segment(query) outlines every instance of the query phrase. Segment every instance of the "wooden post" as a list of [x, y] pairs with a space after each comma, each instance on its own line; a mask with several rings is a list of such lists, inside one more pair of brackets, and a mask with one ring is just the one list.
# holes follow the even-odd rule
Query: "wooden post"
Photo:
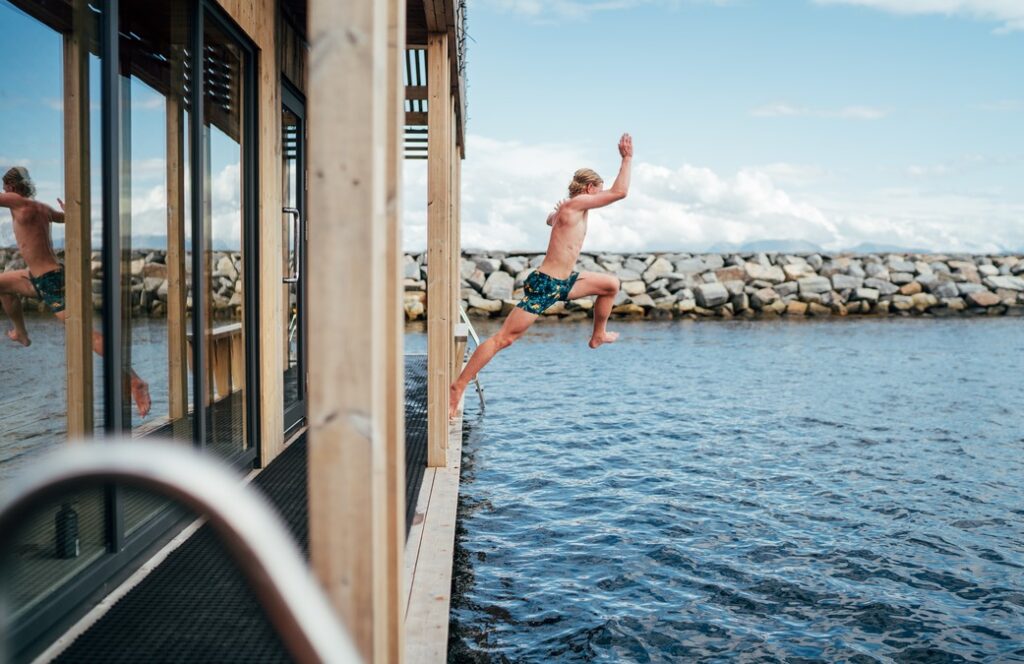
[[427, 263], [428, 373], [428, 465], [432, 467], [447, 467], [448, 401], [451, 371], [452, 336], [450, 266], [451, 257], [450, 200], [450, 168], [451, 150], [449, 136], [451, 125], [449, 117], [451, 113], [447, 33], [428, 33], [427, 43], [428, 95], [428, 222], [427, 235], [428, 257]]
[[456, 144], [455, 115], [455, 97], [450, 95], [449, 104], [452, 109], [452, 113], [449, 118], [449, 242], [451, 261], [449, 267], [449, 274], [452, 281], [452, 300], [449, 337], [452, 341], [451, 376], [454, 381], [459, 374], [458, 364], [461, 364], [455, 342], [455, 329], [459, 322], [459, 302], [462, 288], [462, 258], [459, 254], [459, 240], [455, 224], [455, 209], [456, 205], [455, 192], [455, 164], [459, 161]]
[[91, 204], [90, 189], [89, 54], [88, 9], [84, 0], [80, 0], [76, 5], [74, 30], [64, 36], [63, 50], [64, 68], [64, 100], [65, 236], [66, 303], [65, 336], [67, 395], [67, 430], [69, 439], [91, 436], [93, 432], [92, 285], [90, 219]]
[[[453, 213], [452, 222], [454, 230], [452, 252], [456, 256], [455, 269], [453, 277], [456, 285], [456, 296], [455, 300], [456, 314], [453, 320], [455, 329], [462, 321], [458, 313], [461, 302], [461, 173], [461, 160], [459, 147], [456, 143], [453, 155], [453, 202], [452, 209]], [[462, 371], [465, 355], [465, 343], [461, 352], [456, 349], [456, 360], [454, 373], [455, 377]], [[458, 121], [453, 114], [456, 126]]]
[[366, 662], [384, 662], [388, 652], [387, 532], [385, 391], [387, 383], [386, 322], [391, 295], [385, 291], [387, 282], [385, 192], [388, 112], [386, 107], [388, 4], [367, 0], [310, 0], [309, 143], [309, 301], [330, 304], [309, 309], [310, 345], [309, 517], [311, 563]]
[[403, 258], [401, 232], [402, 216], [402, 171], [404, 127], [404, 60], [406, 36], [406, 0], [388, 0], [388, 34], [387, 127], [386, 206], [386, 226], [387, 278], [385, 294], [387, 310], [385, 339], [386, 369], [385, 435], [387, 464], [387, 523], [387, 624], [388, 642], [387, 661], [396, 664], [403, 662], [405, 657], [404, 580], [406, 471], [405, 458], [404, 359]]
[[166, 257], [167, 277], [168, 380], [169, 413], [175, 438], [191, 440], [191, 427], [187, 419], [189, 370], [186, 358], [187, 302], [187, 284], [184, 213], [186, 203], [184, 192], [184, 117], [182, 101], [177, 84], [180, 78], [182, 56], [172, 58], [172, 89], [166, 98], [167, 146], [166, 172], [167, 182], [167, 253]]

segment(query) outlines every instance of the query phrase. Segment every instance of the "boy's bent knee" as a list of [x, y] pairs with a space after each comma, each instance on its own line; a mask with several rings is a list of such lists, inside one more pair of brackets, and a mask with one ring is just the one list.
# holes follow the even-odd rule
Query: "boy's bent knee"
[[507, 348], [514, 343], [518, 337], [507, 335], [503, 335], [499, 334], [494, 337], [497, 348], [499, 351]]

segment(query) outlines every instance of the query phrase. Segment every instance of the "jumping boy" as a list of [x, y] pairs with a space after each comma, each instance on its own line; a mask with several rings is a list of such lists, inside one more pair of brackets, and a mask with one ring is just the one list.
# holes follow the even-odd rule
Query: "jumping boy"
[[[14, 166], [3, 175], [3, 191], [0, 195], [0, 207], [10, 208], [17, 245], [28, 268], [0, 273], [0, 303], [12, 322], [13, 328], [6, 333], [11, 340], [28, 347], [31, 343], [25, 324], [20, 296], [39, 298], [54, 315], [63, 321], [65, 317], [65, 279], [64, 266], [59, 262], [53, 250], [50, 229], [51, 222], [64, 223], [64, 213], [34, 199], [35, 189], [26, 168]], [[140, 378], [129, 368], [127, 374], [132, 396], [140, 416], [146, 417], [150, 409], [151, 400], [147, 383]], [[102, 357], [103, 337], [99, 332], [93, 331], [93, 350]]]
[[614, 275], [573, 271], [586, 234], [589, 210], [606, 206], [624, 198], [628, 193], [633, 146], [630, 134], [622, 134], [618, 147], [622, 160], [618, 176], [609, 190], [604, 190], [602, 179], [591, 169], [578, 169], [569, 185], [569, 198], [559, 203], [546, 221], [552, 228], [548, 248], [542, 265], [528, 276], [524, 284], [525, 295], [505, 320], [501, 329], [477, 348], [459, 377], [450, 387], [449, 417], [455, 417], [462, 396], [468, 384], [493, 357], [521, 337], [540, 315], [557, 301], [568, 301], [596, 294], [593, 331], [589, 344], [592, 349], [615, 341], [619, 335], [605, 329], [620, 283]]

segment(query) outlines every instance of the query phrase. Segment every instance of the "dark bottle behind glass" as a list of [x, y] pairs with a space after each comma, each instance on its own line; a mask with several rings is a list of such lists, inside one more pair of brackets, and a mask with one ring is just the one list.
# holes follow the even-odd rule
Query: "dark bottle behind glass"
[[75, 558], [79, 556], [80, 550], [78, 515], [69, 503], [64, 503], [55, 516], [55, 529], [56, 557], [63, 559]]

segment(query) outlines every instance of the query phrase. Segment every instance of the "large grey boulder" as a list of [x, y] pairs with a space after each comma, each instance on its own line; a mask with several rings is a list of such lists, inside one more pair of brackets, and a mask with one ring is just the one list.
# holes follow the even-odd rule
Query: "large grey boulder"
[[999, 273], [999, 268], [993, 265], [982, 265], [978, 267], [978, 272], [984, 277], [988, 277], [997, 276]]
[[979, 283], [962, 282], [957, 284], [958, 293], [962, 296], [965, 296], [971, 293], [982, 292], [987, 291], [987, 288]]
[[745, 283], [741, 280], [728, 280], [721, 283], [731, 295], [738, 295], [744, 292]]
[[635, 280], [633, 281], [625, 281], [621, 283], [621, 290], [632, 296], [637, 295], [646, 291], [646, 284], [641, 280]]
[[694, 257], [682, 260], [676, 263], [674, 267], [674, 272], [685, 274], [695, 274], [703, 272], [707, 269], [702, 259]]
[[501, 268], [501, 261], [497, 259], [485, 257], [478, 257], [475, 261], [477, 266], [485, 275], [489, 275]]
[[514, 286], [514, 278], [510, 275], [500, 270], [496, 270], [488, 276], [483, 286], [482, 292], [488, 299], [497, 300], [501, 300], [512, 299], [512, 295]]
[[831, 290], [832, 284], [828, 278], [819, 276], [811, 276], [798, 279], [799, 293], [823, 293]]
[[879, 291], [871, 288], [857, 288], [851, 293], [850, 300], [853, 301], [860, 301], [877, 302], [879, 298]]
[[790, 263], [782, 267], [784, 273], [789, 280], [798, 280], [804, 277], [814, 275], [814, 271], [810, 266], [805, 263], [799, 264]]
[[527, 261], [522, 257], [508, 257], [501, 260], [501, 266], [504, 271], [514, 275], [526, 269]]
[[656, 258], [651, 264], [642, 274], [644, 281], [650, 283], [656, 280], [663, 275], [673, 272], [673, 267], [670, 261], [663, 258]]
[[1024, 291], [1024, 278], [1013, 276], [989, 276], [984, 279], [983, 283], [990, 288], [995, 289], [999, 288], [1017, 291]]
[[491, 299], [487, 299], [475, 294], [472, 294], [467, 298], [469, 307], [473, 307], [485, 311], [493, 313], [500, 312], [502, 308], [502, 302], [499, 300]]
[[724, 267], [724, 260], [721, 255], [715, 254], [709, 254], [701, 257], [705, 265], [705, 270], [715, 270]]
[[631, 296], [630, 301], [634, 304], [647, 308], [655, 307], [654, 299], [645, 293], [640, 294]]
[[647, 264], [642, 260], [633, 257], [629, 257], [625, 262], [624, 267], [628, 270], [632, 270], [641, 275], [647, 268]]
[[634, 281], [638, 281], [642, 279], [641, 274], [634, 270], [626, 268], [616, 270], [615, 275], [621, 282]]
[[481, 290], [483, 289], [486, 281], [486, 277], [482, 271], [478, 269], [474, 269], [473, 273], [466, 279], [466, 282], [476, 289]]
[[831, 277], [832, 286], [836, 291], [859, 288], [863, 286], [864, 279], [862, 277], [847, 275], [849, 274], [836, 274]]
[[780, 298], [778, 294], [773, 288], [762, 288], [754, 292], [750, 297], [750, 302], [754, 309], [761, 309], [771, 304]]
[[764, 265], [758, 262], [750, 262], [746, 264], [746, 270], [747, 274], [751, 280], [759, 280], [774, 284], [781, 283], [786, 281], [786, 276], [782, 268], [776, 266]]
[[940, 281], [929, 291], [940, 298], [955, 298], [960, 294], [957, 286], [954, 282], [946, 281]]
[[887, 263], [888, 267], [891, 272], [904, 272], [914, 274], [916, 270], [915, 264], [900, 257], [890, 257]]
[[879, 278], [869, 278], [864, 280], [864, 286], [878, 290], [881, 295], [891, 295], [898, 292], [899, 288], [890, 281]]
[[723, 304], [730, 300], [730, 295], [728, 291], [722, 284], [717, 283], [701, 284], [694, 289], [698, 305], [705, 308], [709, 308]]
[[889, 280], [890, 276], [889, 270], [881, 263], [869, 263], [864, 267], [867, 277], [879, 279]]
[[775, 286], [774, 289], [780, 297], [784, 298], [795, 294], [799, 291], [798, 283], [794, 281], [786, 281]]
[[914, 276], [911, 272], [895, 271], [890, 272], [890, 281], [897, 285], [904, 285], [914, 281]]

